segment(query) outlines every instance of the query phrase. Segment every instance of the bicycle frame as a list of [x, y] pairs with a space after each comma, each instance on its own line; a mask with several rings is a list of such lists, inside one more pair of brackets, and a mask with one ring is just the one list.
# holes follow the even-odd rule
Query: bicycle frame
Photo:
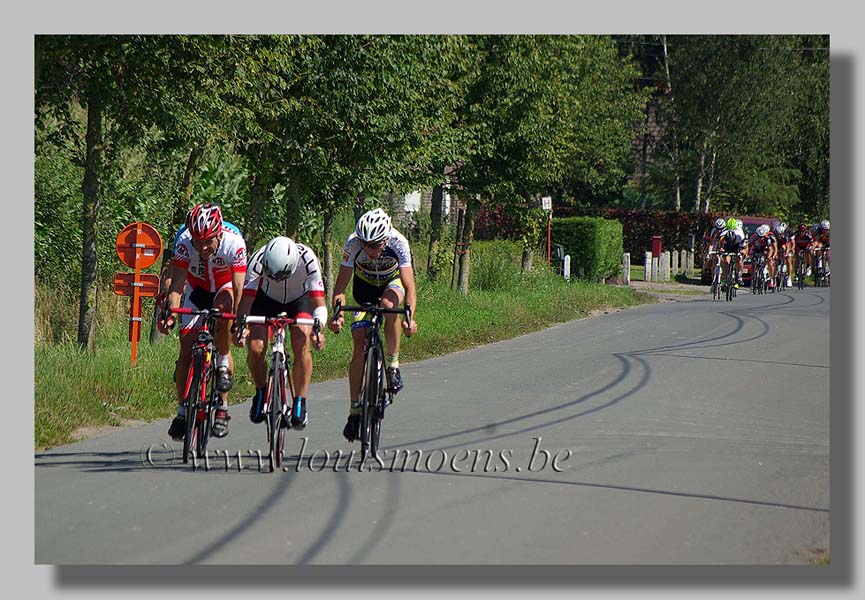
[[[274, 472], [282, 465], [285, 430], [290, 427], [291, 402], [295, 396], [293, 384], [290, 374], [290, 360], [286, 347], [286, 327], [292, 325], [312, 325], [315, 331], [318, 323], [316, 319], [287, 317], [284, 312], [276, 317], [268, 317], [253, 315], [248, 315], [242, 319], [241, 328], [253, 324], [267, 325], [271, 348], [270, 361], [264, 409], [268, 416], [266, 421], [269, 446], [270, 471]], [[286, 394], [286, 384], [290, 393]]]
[[213, 413], [220, 403], [215, 377], [213, 377], [213, 363], [214, 343], [213, 332], [216, 320], [220, 318], [230, 320], [235, 318], [234, 313], [226, 313], [214, 308], [199, 310], [183, 307], [171, 309], [170, 313], [203, 316], [203, 322], [198, 331], [198, 336], [193, 344], [190, 364], [183, 396], [186, 415], [187, 432], [184, 438], [183, 455], [183, 463], [187, 463], [193, 450], [198, 458], [204, 458], [212, 429]]
[[337, 320], [342, 311], [366, 312], [368, 324], [364, 344], [364, 360], [361, 390], [361, 463], [371, 454], [375, 456], [379, 444], [381, 429], [381, 421], [384, 417], [385, 407], [391, 403], [393, 394], [387, 390], [384, 363], [384, 353], [380, 330], [386, 314], [402, 314], [407, 322], [411, 322], [411, 308], [389, 309], [377, 305], [343, 306], [337, 302], [334, 311], [333, 320]]

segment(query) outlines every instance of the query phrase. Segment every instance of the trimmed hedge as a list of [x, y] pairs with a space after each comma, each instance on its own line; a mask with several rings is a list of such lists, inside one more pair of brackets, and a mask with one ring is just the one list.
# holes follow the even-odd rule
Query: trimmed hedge
[[583, 269], [583, 278], [594, 281], [603, 279], [618, 273], [621, 267], [621, 259], [623, 251], [622, 224], [617, 221], [594, 217], [553, 218], [551, 225], [551, 235], [553, 244], [562, 244], [565, 254], [571, 256], [571, 273], [575, 275], [579, 273], [579, 268]]

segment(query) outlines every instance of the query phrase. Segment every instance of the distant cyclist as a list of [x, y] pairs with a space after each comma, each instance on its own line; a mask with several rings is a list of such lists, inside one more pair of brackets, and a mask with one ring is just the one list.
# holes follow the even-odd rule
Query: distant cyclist
[[[730, 257], [724, 257], [722, 263], [722, 282], [726, 281], [729, 268], [736, 268], [736, 281], [733, 286], [738, 287], [743, 284], [741, 278], [741, 267], [742, 255], [745, 250], [746, 244], [744, 231], [740, 224], [741, 222], [731, 217], [725, 222], [725, 229], [720, 238], [719, 243], [719, 252], [731, 254], [735, 254], [735, 260], [731, 261]], [[726, 283], [722, 283], [722, 289], [726, 292]]]
[[710, 272], [714, 273], [717, 266], [717, 262], [719, 258], [717, 254], [719, 241], [726, 228], [726, 221], [720, 217], [715, 220], [711, 229], [708, 234], [703, 237], [707, 244], [707, 253], [709, 256], [711, 261], [710, 266]]
[[[197, 204], [188, 214], [186, 224], [188, 229], [177, 238], [170, 276], [171, 282], [165, 301], [165, 309], [157, 324], [160, 332], [166, 334], [175, 326], [176, 318], [168, 309], [181, 307], [197, 309], [217, 308], [224, 312], [235, 312], [240, 300], [247, 264], [246, 247], [242, 236], [224, 226], [220, 206], [210, 203]], [[228, 434], [228, 410], [227, 393], [232, 387], [233, 362], [230, 352], [231, 347], [230, 324], [222, 318], [216, 322], [214, 337], [217, 353], [215, 358], [217, 385], [222, 404], [214, 413], [213, 436], [224, 437]], [[180, 315], [180, 355], [175, 367], [175, 382], [178, 405], [178, 412], [169, 429], [169, 436], [176, 440], [183, 439], [186, 431], [186, 418], [183, 400], [193, 344], [195, 340], [199, 316]]]
[[805, 277], [811, 274], [811, 257], [815, 243], [815, 239], [811, 231], [805, 223], [800, 223], [794, 236], [793, 241], [794, 249], [796, 252], [796, 263], [795, 267], [797, 271], [799, 267], [799, 253], [801, 253], [805, 262], [806, 270]]
[[[339, 272], [334, 289], [333, 302], [345, 304], [345, 290], [352, 281], [353, 296], [357, 304], [378, 303], [385, 308], [397, 308], [404, 302], [412, 311], [411, 323], [402, 320], [402, 329], [409, 336], [417, 332], [416, 307], [417, 297], [409, 244], [406, 238], [391, 225], [391, 218], [380, 208], [362, 214], [354, 231], [346, 241]], [[349, 372], [350, 411], [343, 434], [349, 442], [359, 438], [361, 385], [364, 356], [365, 327], [369, 326], [363, 315], [358, 315], [352, 324], [353, 352]], [[399, 367], [400, 321], [397, 314], [387, 314], [384, 321], [387, 386], [394, 395], [404, 387]], [[343, 327], [344, 319], [341, 312], [337, 321], [327, 324], [336, 333]]]
[[791, 275], [793, 272], [793, 254], [792, 250], [793, 244], [793, 240], [792, 233], [784, 221], [776, 225], [774, 229], [777, 247], [777, 254], [780, 261], [787, 263], [787, 286], [792, 287]]
[[825, 275], [830, 275], [830, 224], [828, 220], [823, 220], [818, 224], [814, 244], [814, 248], [815, 252], [823, 252], [825, 263]]
[[[242, 299], [238, 311], [238, 321], [244, 315], [275, 317], [283, 313], [292, 318], [313, 318], [325, 325], [327, 320], [325, 293], [320, 264], [312, 249], [287, 237], [280, 236], [272, 239], [253, 254], [249, 261]], [[290, 342], [294, 358], [292, 373], [294, 395], [290, 421], [292, 427], [302, 429], [308, 424], [307, 403], [307, 390], [311, 379], [313, 363], [309, 347], [310, 339], [318, 351], [325, 346], [324, 332], [312, 337], [312, 325], [292, 325], [290, 329]], [[256, 389], [250, 410], [250, 420], [254, 423], [261, 423], [267, 415], [263, 412], [267, 381], [267, 370], [265, 354], [269, 340], [269, 329], [265, 324], [250, 324], [244, 332], [236, 331], [235, 343], [241, 345], [246, 339], [248, 346], [247, 364]]]
[[[774, 284], [775, 265], [777, 253], [776, 242], [772, 230], [768, 224], [761, 224], [748, 241], [748, 254], [751, 258], [752, 267], [756, 263], [755, 259], [759, 256], [765, 257], [768, 274], [768, 287], [773, 290]], [[752, 272], [752, 278], [756, 275]]]

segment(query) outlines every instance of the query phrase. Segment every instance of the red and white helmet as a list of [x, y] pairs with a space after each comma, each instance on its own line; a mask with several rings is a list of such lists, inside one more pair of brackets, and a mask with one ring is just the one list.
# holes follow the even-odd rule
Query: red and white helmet
[[206, 240], [214, 237], [219, 234], [223, 223], [221, 209], [218, 204], [210, 203], [203, 203], [195, 206], [187, 215], [187, 226], [193, 239], [202, 240]]
[[381, 208], [377, 208], [362, 215], [357, 223], [356, 230], [357, 236], [364, 242], [378, 242], [389, 238], [392, 230], [391, 219]]

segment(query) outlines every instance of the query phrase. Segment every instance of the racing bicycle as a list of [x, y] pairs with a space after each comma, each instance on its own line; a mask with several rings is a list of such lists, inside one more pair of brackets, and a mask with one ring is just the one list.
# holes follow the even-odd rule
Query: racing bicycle
[[312, 325], [314, 333], [317, 337], [321, 329], [318, 319], [288, 317], [284, 312], [275, 317], [248, 315], [241, 318], [239, 325], [241, 331], [250, 324], [262, 324], [268, 326], [268, 338], [272, 336], [270, 362], [265, 397], [264, 411], [267, 415], [267, 435], [269, 446], [269, 461], [270, 471], [273, 472], [282, 466], [285, 430], [289, 428], [293, 400], [295, 396], [290, 370], [290, 360], [286, 347], [286, 327], [292, 325]]
[[206, 454], [208, 442], [212, 432], [214, 412], [222, 404], [216, 385], [215, 367], [213, 359], [216, 350], [213, 335], [217, 319], [233, 320], [237, 315], [214, 308], [200, 310], [180, 307], [170, 309], [171, 313], [202, 317], [202, 323], [198, 330], [198, 336], [193, 345], [189, 370], [185, 387], [183, 404], [185, 408], [187, 430], [183, 442], [183, 464], [187, 463], [193, 450], [197, 458], [203, 458]]
[[370, 455], [375, 456], [378, 449], [381, 433], [381, 422], [384, 417], [386, 406], [392, 403], [393, 393], [388, 390], [386, 378], [384, 358], [384, 348], [381, 337], [381, 328], [386, 314], [402, 314], [408, 323], [411, 323], [411, 308], [407, 306], [401, 309], [391, 309], [371, 304], [364, 304], [360, 306], [343, 306], [339, 301], [334, 308], [333, 321], [337, 321], [341, 312], [347, 311], [366, 312], [365, 319], [354, 323], [352, 327], [364, 322], [367, 326], [367, 332], [364, 344], [364, 360], [361, 389], [361, 418], [360, 423], [361, 463]]

